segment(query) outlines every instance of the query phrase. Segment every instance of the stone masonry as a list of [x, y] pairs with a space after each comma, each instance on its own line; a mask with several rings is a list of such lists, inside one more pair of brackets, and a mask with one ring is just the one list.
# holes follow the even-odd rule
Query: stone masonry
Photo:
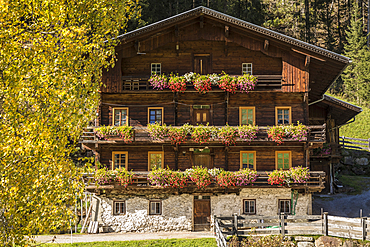
[[[99, 221], [100, 231], [129, 232], [149, 232], [172, 231], [191, 231], [193, 226], [193, 195], [186, 194], [178, 195], [165, 195], [161, 194], [154, 198], [160, 199], [162, 203], [162, 215], [149, 215], [149, 202], [153, 197], [126, 196], [122, 194], [107, 194], [99, 196], [99, 200], [94, 201], [95, 205], [94, 210], [97, 216], [96, 219]], [[213, 219], [213, 215], [222, 216], [230, 216], [235, 213], [239, 214], [243, 214], [243, 199], [256, 199], [256, 215], [274, 216], [278, 214], [278, 199], [291, 199], [291, 189], [287, 188], [245, 188], [240, 191], [239, 195], [234, 194], [224, 194], [211, 196], [211, 210], [210, 215]], [[299, 194], [296, 207], [296, 215], [304, 215], [311, 214], [312, 208], [311, 194]], [[113, 210], [112, 208], [114, 200], [125, 201], [126, 211], [125, 215], [113, 215]]]

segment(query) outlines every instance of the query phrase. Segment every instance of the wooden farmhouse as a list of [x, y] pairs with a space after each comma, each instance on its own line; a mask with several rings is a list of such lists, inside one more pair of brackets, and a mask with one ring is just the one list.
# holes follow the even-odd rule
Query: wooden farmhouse
[[[329, 190], [332, 179], [332, 165], [339, 156], [338, 149], [339, 127], [348, 122], [362, 109], [324, 94], [350, 62], [349, 58], [287, 36], [204, 7], [199, 7], [119, 36], [120, 43], [116, 48], [116, 66], [104, 72], [98, 118], [81, 139], [82, 144], [94, 152], [97, 163], [109, 170], [123, 167], [134, 172], [133, 183], [126, 187], [112, 181], [98, 186], [89, 185], [88, 190], [96, 194], [95, 217], [101, 231], [115, 231], [119, 232], [142, 231], [204, 230], [212, 227], [212, 216], [230, 216], [234, 214], [261, 215], [276, 215], [281, 213], [303, 215], [312, 214], [312, 193]], [[153, 186], [147, 179], [150, 170], [159, 167], [183, 171], [199, 165], [211, 170], [217, 168], [235, 172], [247, 168], [258, 173], [255, 182], [242, 186], [220, 186], [214, 181], [204, 188], [199, 188], [191, 181], [181, 188]], [[147, 125], [156, 123], [177, 129], [187, 124], [194, 126], [205, 125], [221, 129], [226, 126], [238, 128], [243, 125], [258, 126], [256, 136], [249, 142], [238, 136], [230, 146], [216, 136], [200, 144], [188, 134], [185, 141], [174, 144], [168, 137], [158, 140], [151, 139]], [[151, 75], [184, 75], [190, 72], [205, 75], [220, 74], [224, 73], [233, 77], [248, 74], [258, 78], [253, 88], [246, 92], [226, 90], [215, 84], [205, 93], [201, 93], [189, 82], [178, 91], [167, 88], [154, 88], [150, 80]], [[293, 183], [280, 185], [268, 183], [268, 173], [277, 170], [288, 170], [295, 167], [309, 167], [310, 178], [304, 183]], [[269, 130], [277, 126], [297, 126], [298, 122], [307, 127], [307, 133], [302, 140], [286, 135], [280, 144], [268, 136]], [[102, 137], [96, 134], [100, 126], [131, 126], [133, 135], [128, 142], [121, 137]]]

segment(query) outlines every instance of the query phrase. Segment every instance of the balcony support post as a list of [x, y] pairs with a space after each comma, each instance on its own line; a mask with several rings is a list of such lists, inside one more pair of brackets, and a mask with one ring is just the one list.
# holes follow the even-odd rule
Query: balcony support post
[[179, 149], [178, 144], [176, 144], [175, 151], [175, 169], [177, 172], [178, 168], [178, 155]]
[[228, 167], [228, 147], [225, 147], [225, 170], [228, 171], [229, 170]]
[[177, 126], [178, 124], [178, 93], [176, 92], [174, 92], [174, 100], [173, 98], [174, 102], [174, 126]]
[[229, 92], [225, 92], [225, 118], [226, 122], [225, 125], [228, 124], [229, 120], [228, 116], [228, 112], [229, 96]]

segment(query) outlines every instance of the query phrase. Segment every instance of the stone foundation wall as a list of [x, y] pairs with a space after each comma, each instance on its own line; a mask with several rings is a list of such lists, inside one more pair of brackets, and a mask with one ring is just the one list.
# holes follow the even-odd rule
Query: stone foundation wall
[[[163, 194], [147, 196], [128, 196], [117, 194], [106, 194], [99, 197], [101, 199], [94, 202], [97, 206], [94, 209], [93, 216], [96, 212], [96, 220], [99, 220], [100, 231], [131, 232], [148, 232], [171, 231], [192, 231], [193, 222], [193, 202], [194, 196], [189, 194], [175, 195], [165, 195]], [[288, 188], [245, 188], [240, 191], [239, 195], [233, 194], [229, 194], [215, 195], [211, 196], [211, 219], [213, 219], [213, 215], [222, 216], [230, 216], [235, 213], [239, 214], [243, 214], [243, 199], [252, 199], [256, 200], [256, 215], [273, 216], [278, 215], [278, 199], [291, 199], [291, 190]], [[299, 194], [296, 207], [296, 215], [306, 215], [312, 213], [312, 203], [311, 194]], [[149, 215], [149, 201], [154, 198], [162, 201], [162, 215]], [[122, 215], [113, 215], [113, 200], [126, 202], [126, 214]]]
[[[278, 199], [291, 199], [291, 189], [287, 188], [275, 188], [271, 189], [265, 188], [246, 188], [241, 190], [240, 195], [234, 195], [236, 194], [213, 196], [211, 198], [211, 215], [224, 216], [230, 216], [234, 214], [234, 213], [241, 214], [243, 213], [243, 199], [256, 199], [256, 215], [273, 216], [278, 215]], [[311, 194], [299, 194], [296, 207], [296, 215], [303, 215], [312, 214], [312, 201]]]
[[181, 195], [177, 196], [171, 196], [166, 199], [162, 199], [162, 215], [149, 215], [149, 200], [141, 197], [127, 198], [120, 198], [117, 200], [125, 200], [126, 204], [126, 215], [113, 215], [113, 198], [104, 197], [100, 197], [101, 201], [98, 211], [98, 216], [99, 226], [101, 226], [103, 231], [128, 232], [148, 232], [171, 231], [192, 231], [192, 197], [189, 195]]

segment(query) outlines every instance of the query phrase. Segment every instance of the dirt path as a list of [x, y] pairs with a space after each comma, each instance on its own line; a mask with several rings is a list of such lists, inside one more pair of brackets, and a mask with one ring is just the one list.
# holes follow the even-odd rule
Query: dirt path
[[[72, 236], [72, 243], [83, 242], [87, 242], [110, 241], [124, 241], [141, 240], [160, 239], [183, 238], [189, 239], [198, 238], [215, 238], [214, 233], [212, 232], [162, 232], [158, 233], [115, 233], [93, 234], [78, 234]], [[55, 235], [55, 243], [71, 243], [71, 235], [65, 234], [63, 235]], [[44, 243], [49, 242], [53, 239], [54, 235], [41, 235], [36, 237], [36, 241]]]
[[364, 191], [362, 194], [356, 195], [339, 194], [329, 195], [315, 195], [313, 198], [313, 214], [320, 214], [321, 208], [323, 208], [324, 212], [328, 212], [331, 215], [347, 217], [360, 217], [359, 213], [361, 208], [363, 211], [363, 217], [370, 217], [370, 191]]

